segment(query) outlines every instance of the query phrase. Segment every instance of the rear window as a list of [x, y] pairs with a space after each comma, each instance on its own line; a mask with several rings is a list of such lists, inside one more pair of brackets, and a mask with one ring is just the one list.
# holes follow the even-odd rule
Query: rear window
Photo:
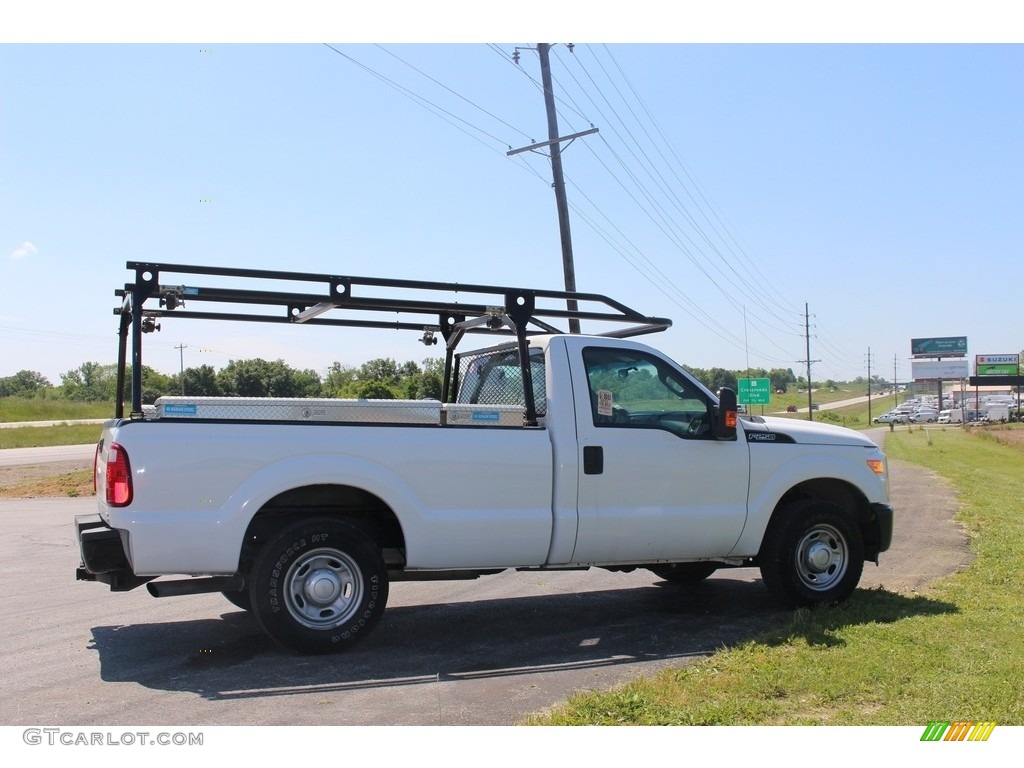
[[[461, 355], [457, 358], [458, 391], [456, 402], [465, 404], [508, 405], [526, 406], [522, 371], [517, 348], [494, 351]], [[539, 350], [531, 350], [530, 361], [531, 377], [534, 395], [534, 406], [538, 417], [546, 414], [545, 368], [543, 353]]]

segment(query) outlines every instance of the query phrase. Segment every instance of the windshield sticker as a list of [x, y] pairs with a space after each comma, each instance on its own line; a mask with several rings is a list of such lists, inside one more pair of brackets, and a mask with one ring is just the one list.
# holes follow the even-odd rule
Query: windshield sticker
[[599, 390], [597, 393], [597, 412], [599, 416], [609, 417], [613, 417], [613, 395], [611, 391], [607, 390]]

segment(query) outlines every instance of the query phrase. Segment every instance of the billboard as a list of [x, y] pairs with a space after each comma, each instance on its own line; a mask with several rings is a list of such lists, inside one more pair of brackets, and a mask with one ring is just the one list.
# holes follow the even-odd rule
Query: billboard
[[967, 339], [964, 335], [955, 337], [935, 337], [911, 339], [911, 354], [916, 357], [958, 356], [967, 356]]
[[1003, 355], [977, 355], [975, 362], [975, 375], [979, 376], [1006, 375], [1016, 375], [1019, 370], [1019, 354], [1005, 354]]
[[922, 361], [911, 361], [912, 371], [912, 377], [915, 381], [945, 379], [967, 379], [970, 374], [969, 360], [962, 360]]

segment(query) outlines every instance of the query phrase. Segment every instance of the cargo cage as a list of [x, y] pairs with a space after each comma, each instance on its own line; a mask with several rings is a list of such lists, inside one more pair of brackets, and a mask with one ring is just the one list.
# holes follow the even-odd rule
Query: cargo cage
[[[460, 366], [455, 349], [467, 334], [515, 337], [501, 347], [518, 366], [525, 425], [536, 426], [545, 400], [530, 360], [529, 337], [537, 334], [568, 333], [558, 323], [584, 320], [613, 326], [594, 335], [623, 338], [663, 331], [671, 326], [671, 319], [644, 315], [603, 295], [590, 293], [338, 275], [129, 261], [126, 266], [136, 278], [114, 293], [123, 300], [113, 313], [119, 316], [116, 418], [124, 418], [129, 336], [131, 340], [131, 391], [130, 418], [142, 418], [143, 335], [160, 329], [162, 320], [169, 317], [205, 320], [320, 325], [414, 331], [420, 335], [419, 341], [431, 347], [440, 335], [446, 347], [442, 402], [451, 403], [476, 353], [468, 354]], [[197, 276], [246, 281], [242, 287], [216, 287], [192, 284]], [[280, 284], [310, 283], [315, 287], [302, 291], [278, 290]], [[466, 294], [484, 301], [452, 301], [451, 294]], [[380, 319], [382, 313], [393, 315], [395, 319]], [[206, 309], [185, 308], [198, 303]]]

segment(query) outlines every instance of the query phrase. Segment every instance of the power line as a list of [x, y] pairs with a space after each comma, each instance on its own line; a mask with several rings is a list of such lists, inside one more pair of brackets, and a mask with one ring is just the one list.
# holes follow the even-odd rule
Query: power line
[[388, 49], [380, 45], [375, 46], [411, 69], [476, 109], [526, 138], [532, 141], [529, 135], [497, 116], [451, 88], [403, 59]]
[[[761, 310], [787, 324], [796, 318], [782, 318], [775, 311], [774, 302], [765, 303], [764, 294], [749, 283], [746, 277], [737, 270], [725, 256], [677, 195], [660, 169], [669, 163], [655, 163], [628, 129], [610, 101], [601, 93], [603, 100], [608, 104], [619, 123], [625, 128], [628, 136], [642, 156], [630, 151], [639, 166], [644, 168], [663, 194], [673, 203], [672, 207], [680, 213], [698, 236], [719, 258], [709, 259], [701, 253], [701, 246], [687, 235], [687, 239], [700, 254], [724, 277], [728, 279]], [[659, 149], [647, 130], [604, 67], [595, 55], [595, 61], [610, 83], [627, 110], [654, 148]], [[710, 222], [701, 205], [685, 185], [679, 184], [706, 221]], [[733, 298], [715, 282], [716, 286], [730, 302]], [[720, 265], [724, 265], [733, 274], [731, 278]], [[592, 76], [587, 72], [588, 78], [598, 87]], [[739, 308], [739, 302], [733, 301], [734, 307]], [[660, 156], [665, 160], [664, 154], [659, 151]], [[722, 237], [715, 229], [715, 234]]]
[[[691, 264], [738, 311], [741, 305], [737, 293], [750, 302], [741, 304], [756, 320], [755, 331], [772, 345], [789, 354], [778, 342], [780, 336], [799, 337], [795, 324], [796, 314], [790, 317], [779, 314], [780, 302], [770, 299], [763, 286], [767, 280], [751, 281], [737, 269], [739, 261], [745, 259], [756, 269], [668, 141], [619, 64], [605, 46], [607, 56], [676, 163], [671, 162], [604, 64], [589, 47], [585, 47], [633, 124], [642, 132], [642, 137], [662, 160], [658, 162], [641, 141], [641, 135], [634, 132], [595, 76], [576, 59], [590, 86], [585, 86], [567, 65], [564, 71], [572, 80], [578, 93], [585, 95], [601, 116], [606, 113], [597, 103], [604, 102], [612, 117], [604, 116], [613, 127], [612, 134], [632, 159], [630, 163], [606, 136], [601, 138], [602, 153], [585, 141], [586, 148], [619, 188]], [[725, 329], [726, 324], [710, 322], [708, 312], [683, 293], [665, 271], [625, 237], [628, 246], [612, 245], [612, 234], [597, 225], [594, 216], [587, 216], [586, 222], [616, 253], [687, 312], [708, 327]], [[497, 153], [496, 148], [480, 138], [509, 147], [509, 143], [424, 95], [376, 71], [333, 46], [326, 46], [415, 103]], [[379, 49], [450, 95], [521, 136], [531, 135], [384, 47]], [[585, 113], [572, 92], [563, 88], [556, 98], [558, 104], [586, 120]], [[606, 222], [612, 220], [575, 180], [568, 179], [578, 193]], [[524, 158], [515, 158], [518, 165], [544, 183], [544, 176]], [[515, 60], [496, 45], [487, 47], [512, 67]], [[681, 188], [704, 223], [700, 223], [676, 191]], [[516, 66], [517, 71], [539, 90], [544, 89], [541, 83]], [[613, 158], [617, 167], [613, 169], [602, 155]], [[653, 182], [652, 188], [638, 174], [638, 170]], [[680, 166], [690, 186], [674, 169]], [[734, 344], [741, 345], [734, 333], [730, 335]], [[573, 204], [572, 209], [581, 216], [580, 206]], [[679, 225], [684, 221], [694, 235]], [[705, 248], [717, 257], [708, 258]], [[620, 227], [612, 226], [623, 237]], [[668, 211], [672, 209], [682, 221]]]
[[[760, 278], [755, 285], [769, 285], [781, 299], [782, 295], [769, 278], [760, 271], [756, 261], [750, 259], [729, 228], [719, 215], [716, 206], [709, 201], [700, 184], [678, 154], [673, 145], [669, 140], [620, 65], [612, 53], [608, 45], [604, 45], [603, 49], [614, 64], [631, 92], [664, 144], [703, 202], [703, 206], [697, 203], [700, 211], [709, 210], [719, 225], [739, 251], [738, 256], [747, 262], [748, 267]], [[672, 163], [662, 154], [657, 142], [647, 134], [650, 140], [665, 161], [665, 166], [670, 169], [677, 180], [691, 198], [693, 199], [686, 184], [674, 172]], [[728, 241], [719, 234], [723, 242], [731, 253], [737, 255]], [[768, 295], [764, 294], [769, 303], [773, 301]], [[718, 233], [718, 229], [708, 220], [712, 227]], [[793, 313], [797, 315], [797, 310], [793, 308]]]
[[498, 150], [488, 145], [479, 138], [468, 131], [467, 127], [484, 135], [503, 146], [508, 146], [508, 143], [502, 140], [485, 130], [460, 117], [380, 73], [365, 65], [326, 42], [325, 46], [398, 92], [420, 106], [464, 133], [482, 145], [501, 154]]
[[[594, 149], [590, 150], [609, 174], [635, 202], [639, 208], [719, 291], [738, 311], [741, 303], [702, 265], [701, 260], [707, 260], [723, 277], [727, 277], [734, 286], [738, 285], [739, 292], [749, 298], [752, 303], [752, 314], [759, 319], [759, 326], [773, 327], [777, 332], [796, 336], [795, 330], [775, 326], [764, 318], [762, 313], [770, 315], [786, 324], [796, 320], [779, 316], [772, 304], [765, 304], [756, 291], [749, 290], [747, 281], [725, 258], [668, 185], [667, 181], [630, 131], [609, 100], [605, 97], [595, 79], [584, 69], [591, 83], [611, 109], [616, 120], [625, 129], [629, 142], [613, 126], [612, 131], [622, 142], [636, 162], [636, 166], [645, 170], [655, 183], [661, 195], [675, 202], [674, 206], [704, 242], [719, 255], [719, 260], [711, 260], [702, 254], [701, 246], [687, 233], [679, 228], [655, 194], [651, 192], [627, 163], [612, 146], [607, 137], [602, 137], [602, 141], [638, 192], [648, 203], [642, 205], [635, 195], [631, 194], [617, 174], [600, 159]], [[606, 121], [612, 122], [592, 97], [591, 102]], [[736, 279], [731, 278], [719, 264], [725, 263]], [[640, 156], [630, 146], [630, 141], [638, 148]], [[574, 81], [583, 90], [582, 84], [574, 77]]]

